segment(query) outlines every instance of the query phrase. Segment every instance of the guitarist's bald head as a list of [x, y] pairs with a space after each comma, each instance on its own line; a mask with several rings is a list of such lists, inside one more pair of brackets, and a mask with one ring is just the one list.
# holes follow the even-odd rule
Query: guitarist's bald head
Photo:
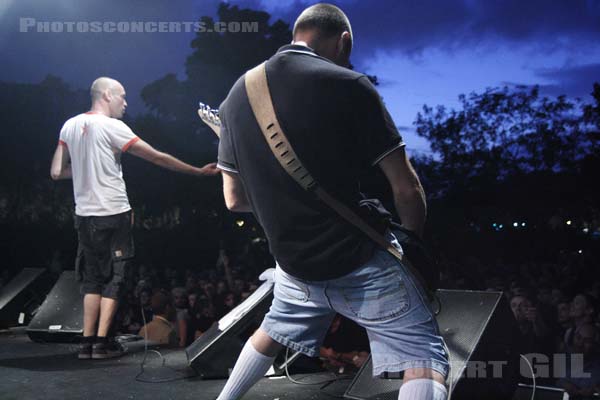
[[348, 64], [350, 54], [352, 46], [353, 38], [351, 26], [348, 18], [342, 10], [335, 5], [324, 3], [319, 3], [309, 7], [302, 12], [295, 22], [293, 30], [293, 42], [305, 42], [310, 47], [314, 49], [318, 54], [331, 60], [340, 65]]

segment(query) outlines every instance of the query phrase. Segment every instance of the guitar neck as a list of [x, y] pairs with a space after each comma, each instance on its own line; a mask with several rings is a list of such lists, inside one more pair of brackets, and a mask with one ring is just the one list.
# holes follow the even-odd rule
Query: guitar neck
[[211, 108], [207, 106], [200, 102], [200, 107], [198, 110], [198, 114], [202, 121], [213, 130], [217, 137], [220, 137], [220, 120], [217, 114], [216, 115], [216, 110], [212, 110]]

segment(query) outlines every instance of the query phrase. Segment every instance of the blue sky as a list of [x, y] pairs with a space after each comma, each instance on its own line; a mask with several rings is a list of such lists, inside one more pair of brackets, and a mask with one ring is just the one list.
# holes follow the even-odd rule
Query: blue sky
[[[358, 70], [378, 76], [380, 83], [379, 90], [412, 151], [428, 151], [427, 142], [415, 136], [412, 124], [423, 104], [456, 107], [459, 94], [507, 84], [540, 85], [545, 95], [564, 94], [589, 101], [593, 82], [600, 81], [600, 0], [493, 0], [392, 0], [368, 1], [350, 0], [334, 2], [348, 14], [354, 29], [355, 47], [352, 60]], [[183, 78], [184, 60], [191, 51], [189, 45], [194, 33], [118, 34], [19, 33], [19, 18], [26, 17], [52, 21], [79, 20], [121, 20], [195, 21], [202, 15], [215, 15], [218, 2], [213, 0], [103, 0], [0, 0], [0, 81], [39, 82], [49, 73], [59, 76], [75, 87], [85, 88], [99, 75], [113, 76], [122, 81], [128, 89], [132, 112], [143, 110], [139, 92], [143, 86], [171, 72]], [[228, 2], [237, 6], [264, 10], [291, 24], [300, 11], [313, 1], [240, 0]]]

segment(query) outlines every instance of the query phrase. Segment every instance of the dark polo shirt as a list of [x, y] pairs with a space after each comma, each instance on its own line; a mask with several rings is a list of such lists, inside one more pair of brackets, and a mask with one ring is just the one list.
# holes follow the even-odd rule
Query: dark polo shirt
[[[315, 54], [309, 47], [289, 45], [281, 48], [266, 64], [267, 78], [278, 119], [294, 150], [318, 183], [336, 197], [365, 217], [374, 225], [390, 214], [359, 205], [363, 199], [359, 189], [359, 176], [364, 176], [364, 170], [371, 168], [387, 155], [404, 144], [380, 97], [366, 76], [339, 66]], [[336, 278], [351, 272], [370, 258], [375, 245], [361, 232], [350, 226], [311, 193], [303, 190], [281, 167], [266, 143], [250, 107], [242, 76], [234, 85], [219, 110], [222, 123], [217, 165], [224, 170], [239, 174], [255, 216], [264, 229], [273, 255], [283, 270], [296, 277], [307, 280], [323, 280]]]

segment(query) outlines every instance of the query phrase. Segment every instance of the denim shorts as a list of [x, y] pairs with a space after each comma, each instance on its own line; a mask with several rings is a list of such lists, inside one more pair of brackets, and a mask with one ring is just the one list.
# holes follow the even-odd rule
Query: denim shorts
[[[386, 251], [377, 249], [369, 261], [354, 271], [340, 278], [324, 281], [304, 281], [287, 274], [277, 265], [274, 274], [274, 300], [260, 327], [274, 340], [289, 348], [312, 357], [318, 356], [321, 344], [336, 313], [351, 319], [366, 329], [369, 339], [373, 364], [373, 376], [380, 376], [386, 373], [395, 374], [410, 368], [430, 368], [448, 377], [448, 356], [434, 316], [422, 288], [400, 262]], [[390, 232], [389, 237], [396, 246], [402, 249]]]

